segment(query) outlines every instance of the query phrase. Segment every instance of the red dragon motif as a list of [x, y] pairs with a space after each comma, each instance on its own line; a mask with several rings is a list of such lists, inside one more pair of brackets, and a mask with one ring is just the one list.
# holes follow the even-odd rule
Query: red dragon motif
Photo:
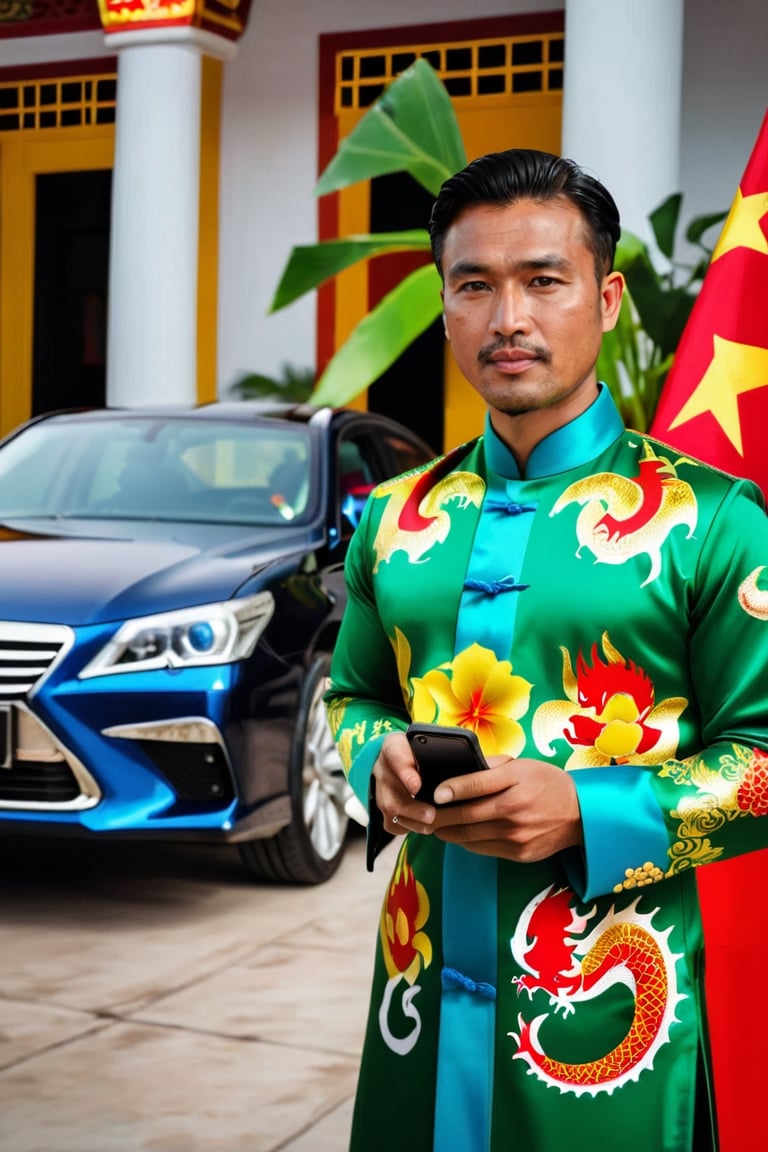
[[466, 446], [460, 446], [424, 468], [383, 483], [374, 490], [374, 498], [387, 500], [374, 545], [376, 556], [374, 573], [398, 551], [406, 552], [411, 563], [419, 563], [434, 545], [444, 542], [450, 530], [451, 520], [445, 507], [453, 501], [461, 508], [470, 504], [480, 507], [485, 489], [484, 481], [475, 473], [452, 470], [466, 452]]
[[529, 1022], [521, 1014], [518, 1019], [519, 1034], [509, 1033], [519, 1044], [513, 1058], [523, 1059], [542, 1081], [578, 1095], [612, 1091], [625, 1082], [638, 1079], [642, 1071], [652, 1067], [655, 1054], [668, 1039], [669, 1027], [675, 1019], [675, 1008], [682, 996], [677, 993], [675, 960], [667, 942], [671, 927], [660, 933], [651, 924], [654, 913], [642, 915], [637, 910], [641, 898], [617, 912], [613, 907], [588, 935], [578, 940], [596, 914], [596, 905], [585, 915], [576, 914], [574, 893], [549, 886], [530, 902], [520, 919], [511, 947], [514, 958], [528, 973], [512, 979], [519, 992], [527, 991], [531, 999], [538, 989], [548, 993], [555, 1012], [562, 1011], [564, 1017], [576, 1012], [579, 1003], [599, 996], [614, 984], [622, 983], [634, 993], [635, 1009], [631, 1025], [621, 1041], [599, 1058], [580, 1063], [568, 1063], [547, 1056], [538, 1039], [546, 1013]]
[[652, 566], [642, 586], [658, 578], [662, 565], [661, 549], [672, 529], [679, 525], [685, 526], [691, 536], [697, 523], [697, 504], [690, 485], [678, 477], [676, 469], [681, 462], [691, 462], [682, 457], [673, 464], [667, 457], [657, 456], [650, 442], [643, 440], [636, 478], [605, 472], [582, 478], [565, 489], [552, 508], [550, 515], [555, 516], [574, 501], [582, 506], [576, 521], [577, 557], [587, 547], [592, 553], [597, 563], [620, 565], [643, 554], [649, 557]]

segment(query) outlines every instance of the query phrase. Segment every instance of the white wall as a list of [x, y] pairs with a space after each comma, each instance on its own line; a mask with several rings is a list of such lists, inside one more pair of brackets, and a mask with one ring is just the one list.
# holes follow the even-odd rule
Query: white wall
[[764, 0], [686, 0], [681, 141], [681, 186], [684, 194], [683, 219], [729, 209], [768, 107], [768, 3]]
[[[275, 374], [286, 361], [300, 367], [315, 367], [315, 303], [314, 294], [271, 316], [265, 315], [292, 246], [317, 240], [317, 202], [311, 193], [317, 179], [317, 118], [319, 34], [456, 20], [468, 17], [468, 0], [399, 0], [362, 4], [357, 0], [254, 0], [247, 29], [234, 60], [225, 65], [221, 183], [218, 374], [220, 394], [225, 395], [233, 381], [247, 370]], [[520, 12], [553, 11], [563, 6], [552, 0], [483, 0], [470, 8], [473, 19]]]
[[114, 54], [107, 49], [104, 34], [98, 30], [83, 33], [30, 37], [11, 37], [0, 41], [0, 68], [14, 67], [53, 61], [76, 61], [93, 59]]

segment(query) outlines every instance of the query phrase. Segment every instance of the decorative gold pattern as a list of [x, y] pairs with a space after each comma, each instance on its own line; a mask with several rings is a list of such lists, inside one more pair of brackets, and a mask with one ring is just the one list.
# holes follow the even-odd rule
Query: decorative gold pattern
[[33, 12], [33, 7], [32, 0], [0, 0], [0, 24], [28, 20], [32, 18]]
[[665, 875], [662, 869], [647, 860], [640, 868], [626, 868], [623, 881], [612, 888], [615, 894], [623, 891], [645, 886], [655, 883], [663, 879]]
[[243, 33], [247, 20], [251, 0], [98, 0], [102, 25], [107, 32], [124, 29], [154, 27], [160, 25], [192, 25], [206, 28], [229, 39], [237, 39]]
[[712, 862], [723, 855], [724, 849], [713, 845], [710, 836], [732, 821], [745, 816], [759, 816], [764, 814], [765, 779], [768, 775], [768, 755], [760, 750], [733, 744], [730, 752], [721, 755], [718, 770], [710, 769], [701, 757], [695, 756], [682, 761], [671, 760], [661, 766], [659, 776], [673, 779], [681, 787], [695, 785], [695, 790], [682, 797], [677, 807], [669, 812], [672, 819], [679, 821], [676, 840], [669, 850], [672, 861], [667, 877], [692, 867]]
[[754, 569], [746, 579], [741, 584], [738, 591], [738, 599], [739, 603], [746, 613], [756, 619], [764, 621], [768, 619], [768, 588], [758, 586], [762, 574], [765, 570], [765, 566], [761, 566]]

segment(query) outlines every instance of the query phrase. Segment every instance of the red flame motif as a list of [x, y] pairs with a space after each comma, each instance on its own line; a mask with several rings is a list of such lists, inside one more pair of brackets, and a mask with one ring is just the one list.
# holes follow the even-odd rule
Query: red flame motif
[[652, 683], [645, 672], [632, 661], [624, 659], [620, 662], [604, 662], [600, 659], [596, 644], [592, 646], [591, 666], [580, 651], [577, 658], [577, 689], [579, 706], [594, 710], [594, 716], [576, 712], [569, 718], [573, 730], [564, 734], [571, 745], [596, 746], [610, 723], [620, 716], [623, 722], [629, 722], [639, 730], [639, 740], [630, 751], [642, 754], [654, 746], [660, 738], [661, 730], [645, 723], [654, 706], [654, 691]]
[[394, 964], [398, 971], [405, 972], [417, 955], [413, 943], [413, 938], [417, 930], [416, 926], [419, 910], [418, 894], [412, 869], [407, 864], [390, 888], [386, 902], [386, 915], [393, 928], [388, 935], [390, 951]]
[[380, 936], [384, 962], [390, 977], [403, 976], [409, 984], [413, 984], [422, 968], [430, 964], [432, 956], [431, 942], [422, 930], [429, 916], [429, 901], [424, 887], [416, 878], [407, 858], [407, 840], [403, 845], [385, 898], [380, 921]]

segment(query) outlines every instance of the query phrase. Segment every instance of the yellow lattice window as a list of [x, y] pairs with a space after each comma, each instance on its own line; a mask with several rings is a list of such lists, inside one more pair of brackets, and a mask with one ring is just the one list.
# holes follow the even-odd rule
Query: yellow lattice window
[[110, 73], [0, 83], [0, 132], [34, 131], [51, 128], [78, 128], [115, 123], [116, 74]]
[[512, 98], [532, 93], [562, 92], [563, 81], [564, 33], [472, 40], [460, 43], [398, 46], [391, 48], [340, 52], [337, 57], [335, 112], [369, 107], [381, 94], [385, 87], [418, 58], [425, 58], [433, 66], [453, 99]]

